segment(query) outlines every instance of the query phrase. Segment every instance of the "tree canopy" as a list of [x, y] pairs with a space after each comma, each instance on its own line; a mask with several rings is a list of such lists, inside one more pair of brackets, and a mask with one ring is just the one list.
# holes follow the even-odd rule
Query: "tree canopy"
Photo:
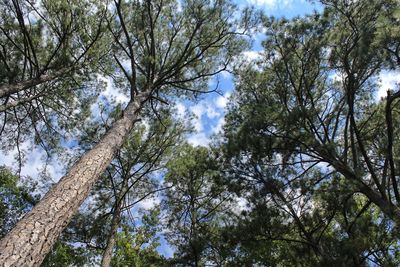
[[[400, 84], [394, 85], [383, 93], [382, 80], [385, 75], [400, 75], [400, 3], [395, 0], [319, 0], [319, 10], [291, 18], [268, 16], [252, 7], [244, 7], [227, 0], [162, 0], [66, 1], [52, 0], [34, 1], [0, 0], [0, 117], [1, 155], [12, 154], [16, 160], [13, 166], [0, 163], [0, 264], [7, 266], [341, 266], [400, 266], [400, 153], [399, 138]], [[227, 102], [220, 132], [215, 132], [208, 146], [195, 146], [188, 141], [197, 129], [188, 106], [200, 102], [204, 94], [220, 94], [219, 77], [228, 73], [234, 87]], [[50, 175], [41, 177], [21, 175], [21, 170], [31, 149], [41, 149], [47, 155], [39, 165], [47, 166], [52, 159], [64, 168], [62, 178], [55, 182]], [[257, 57], [248, 57], [254, 40], [263, 42]], [[123, 96], [117, 101], [112, 98], [113, 93]]]

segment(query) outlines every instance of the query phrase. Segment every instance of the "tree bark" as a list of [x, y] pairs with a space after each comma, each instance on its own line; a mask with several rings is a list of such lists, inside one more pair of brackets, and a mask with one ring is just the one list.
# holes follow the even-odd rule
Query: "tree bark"
[[23, 81], [9, 84], [0, 84], [0, 98], [2, 98], [18, 92], [23, 91], [30, 88], [35, 86], [55, 79], [62, 76], [67, 73], [72, 69], [68, 68], [63, 68], [48, 74], [43, 74], [37, 77]]
[[130, 102], [124, 111], [122, 118], [116, 121], [110, 129], [96, 146], [81, 157], [64, 177], [55, 185], [51, 189], [39, 203], [0, 241], [0, 264], [5, 267], [10, 266], [40, 266], [46, 255], [48, 253], [62, 231], [67, 225], [78, 208], [87, 197], [93, 185], [106, 168], [110, 163], [118, 150], [123, 144], [138, 117], [138, 114], [149, 97], [151, 93], [150, 87], [136, 96], [135, 100]]
[[119, 226], [121, 214], [122, 205], [123, 201], [125, 195], [128, 190], [128, 183], [129, 179], [128, 176], [123, 180], [123, 184], [121, 190], [118, 195], [116, 200], [115, 209], [114, 209], [110, 232], [105, 251], [104, 251], [101, 264], [101, 267], [109, 267], [111, 262], [112, 257], [112, 253], [115, 243], [117, 230]]

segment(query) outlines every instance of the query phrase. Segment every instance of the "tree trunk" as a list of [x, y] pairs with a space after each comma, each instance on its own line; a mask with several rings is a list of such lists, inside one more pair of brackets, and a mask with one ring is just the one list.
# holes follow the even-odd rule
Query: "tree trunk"
[[92, 186], [110, 163], [118, 150], [122, 145], [137, 119], [139, 112], [150, 96], [151, 90], [147, 90], [137, 95], [135, 99], [128, 104], [121, 119], [117, 120], [97, 145], [80, 158], [63, 178], [55, 185], [51, 189], [39, 203], [0, 241], [0, 264], [3, 266], [39, 266], [55, 242], [62, 231], [67, 225], [83, 201], [87, 198]]
[[48, 74], [43, 74], [37, 77], [27, 80], [19, 82], [8, 84], [0, 84], [0, 98], [2, 98], [10, 95], [30, 88], [35, 86], [55, 79], [62, 76], [70, 71], [70, 68], [63, 68]]
[[115, 243], [117, 230], [119, 226], [122, 206], [123, 201], [124, 197], [128, 190], [128, 184], [129, 178], [128, 180], [129, 175], [123, 180], [123, 184], [121, 190], [116, 199], [115, 209], [114, 209], [109, 238], [108, 237], [106, 248], [103, 254], [101, 265], [101, 267], [109, 267], [111, 262], [112, 257], [112, 253]]

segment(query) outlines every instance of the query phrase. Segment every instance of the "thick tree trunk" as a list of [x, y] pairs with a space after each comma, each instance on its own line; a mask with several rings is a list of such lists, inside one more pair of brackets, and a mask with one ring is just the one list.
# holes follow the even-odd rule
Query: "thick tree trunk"
[[0, 84], [0, 98], [2, 98], [10, 95], [30, 88], [43, 83], [53, 80], [60, 77], [64, 75], [70, 71], [70, 68], [64, 68], [53, 72], [50, 74], [43, 74], [37, 77], [27, 80], [19, 82], [8, 84]]
[[109, 267], [111, 262], [112, 257], [112, 253], [115, 243], [117, 230], [119, 226], [122, 206], [123, 204], [123, 200], [125, 195], [128, 190], [128, 183], [129, 179], [127, 177], [123, 180], [123, 184], [121, 190], [116, 199], [116, 204], [114, 209], [110, 232], [105, 251], [104, 251], [101, 264], [101, 267]]
[[87, 197], [93, 185], [109, 164], [131, 130], [145, 101], [149, 98], [150, 90], [147, 90], [137, 95], [134, 101], [130, 102], [124, 111], [123, 117], [115, 122], [111, 128], [97, 145], [80, 158], [69, 171], [24, 218], [0, 241], [0, 265], [5, 266], [39, 266], [55, 242], [62, 231], [67, 225], [78, 208]]

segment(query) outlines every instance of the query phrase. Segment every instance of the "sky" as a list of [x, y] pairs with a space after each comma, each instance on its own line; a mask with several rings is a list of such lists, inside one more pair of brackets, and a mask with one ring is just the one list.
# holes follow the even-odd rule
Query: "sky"
[[[188, 142], [196, 146], [207, 146], [212, 142], [213, 136], [219, 132], [224, 124], [224, 116], [229, 99], [234, 89], [233, 78], [229, 73], [225, 72], [218, 76], [219, 82], [219, 90], [220, 94], [213, 93], [205, 95], [196, 102], [179, 101], [176, 105], [179, 117], [186, 118], [189, 113], [193, 115], [192, 123], [196, 131], [187, 137]], [[248, 5], [252, 5], [261, 10], [267, 15], [290, 18], [301, 15], [312, 13], [314, 9], [321, 9], [318, 5], [305, 0], [235, 0], [239, 7], [244, 7]], [[36, 177], [42, 168], [42, 158], [46, 155], [39, 149], [30, 150], [26, 147], [27, 152], [26, 163], [22, 170], [21, 174]], [[400, 82], [400, 75], [392, 72], [383, 72], [380, 77], [381, 81], [381, 88], [377, 95], [377, 100], [381, 97], [385, 96], [387, 89], [392, 88], [396, 83]], [[263, 34], [259, 34], [254, 37], [252, 49], [244, 52], [244, 56], [250, 61], [256, 59], [262, 51], [261, 42], [263, 38]], [[52, 160], [48, 166], [47, 171], [55, 183], [64, 174], [66, 170], [57, 160]], [[125, 103], [128, 101], [127, 97], [115, 90], [112, 86], [108, 86], [102, 94], [106, 98], [114, 97], [118, 102]], [[15, 166], [15, 161], [13, 153], [5, 154], [0, 153], [0, 165]], [[172, 256], [173, 250], [169, 247], [164, 238], [160, 238], [162, 244], [158, 249], [159, 252], [168, 257]], [[150, 208], [160, 201], [156, 199], [150, 199], [140, 204], [142, 208]], [[98, 107], [94, 105], [91, 110], [95, 113], [98, 112]], [[215, 86], [215, 80], [210, 82], [210, 86]]]

